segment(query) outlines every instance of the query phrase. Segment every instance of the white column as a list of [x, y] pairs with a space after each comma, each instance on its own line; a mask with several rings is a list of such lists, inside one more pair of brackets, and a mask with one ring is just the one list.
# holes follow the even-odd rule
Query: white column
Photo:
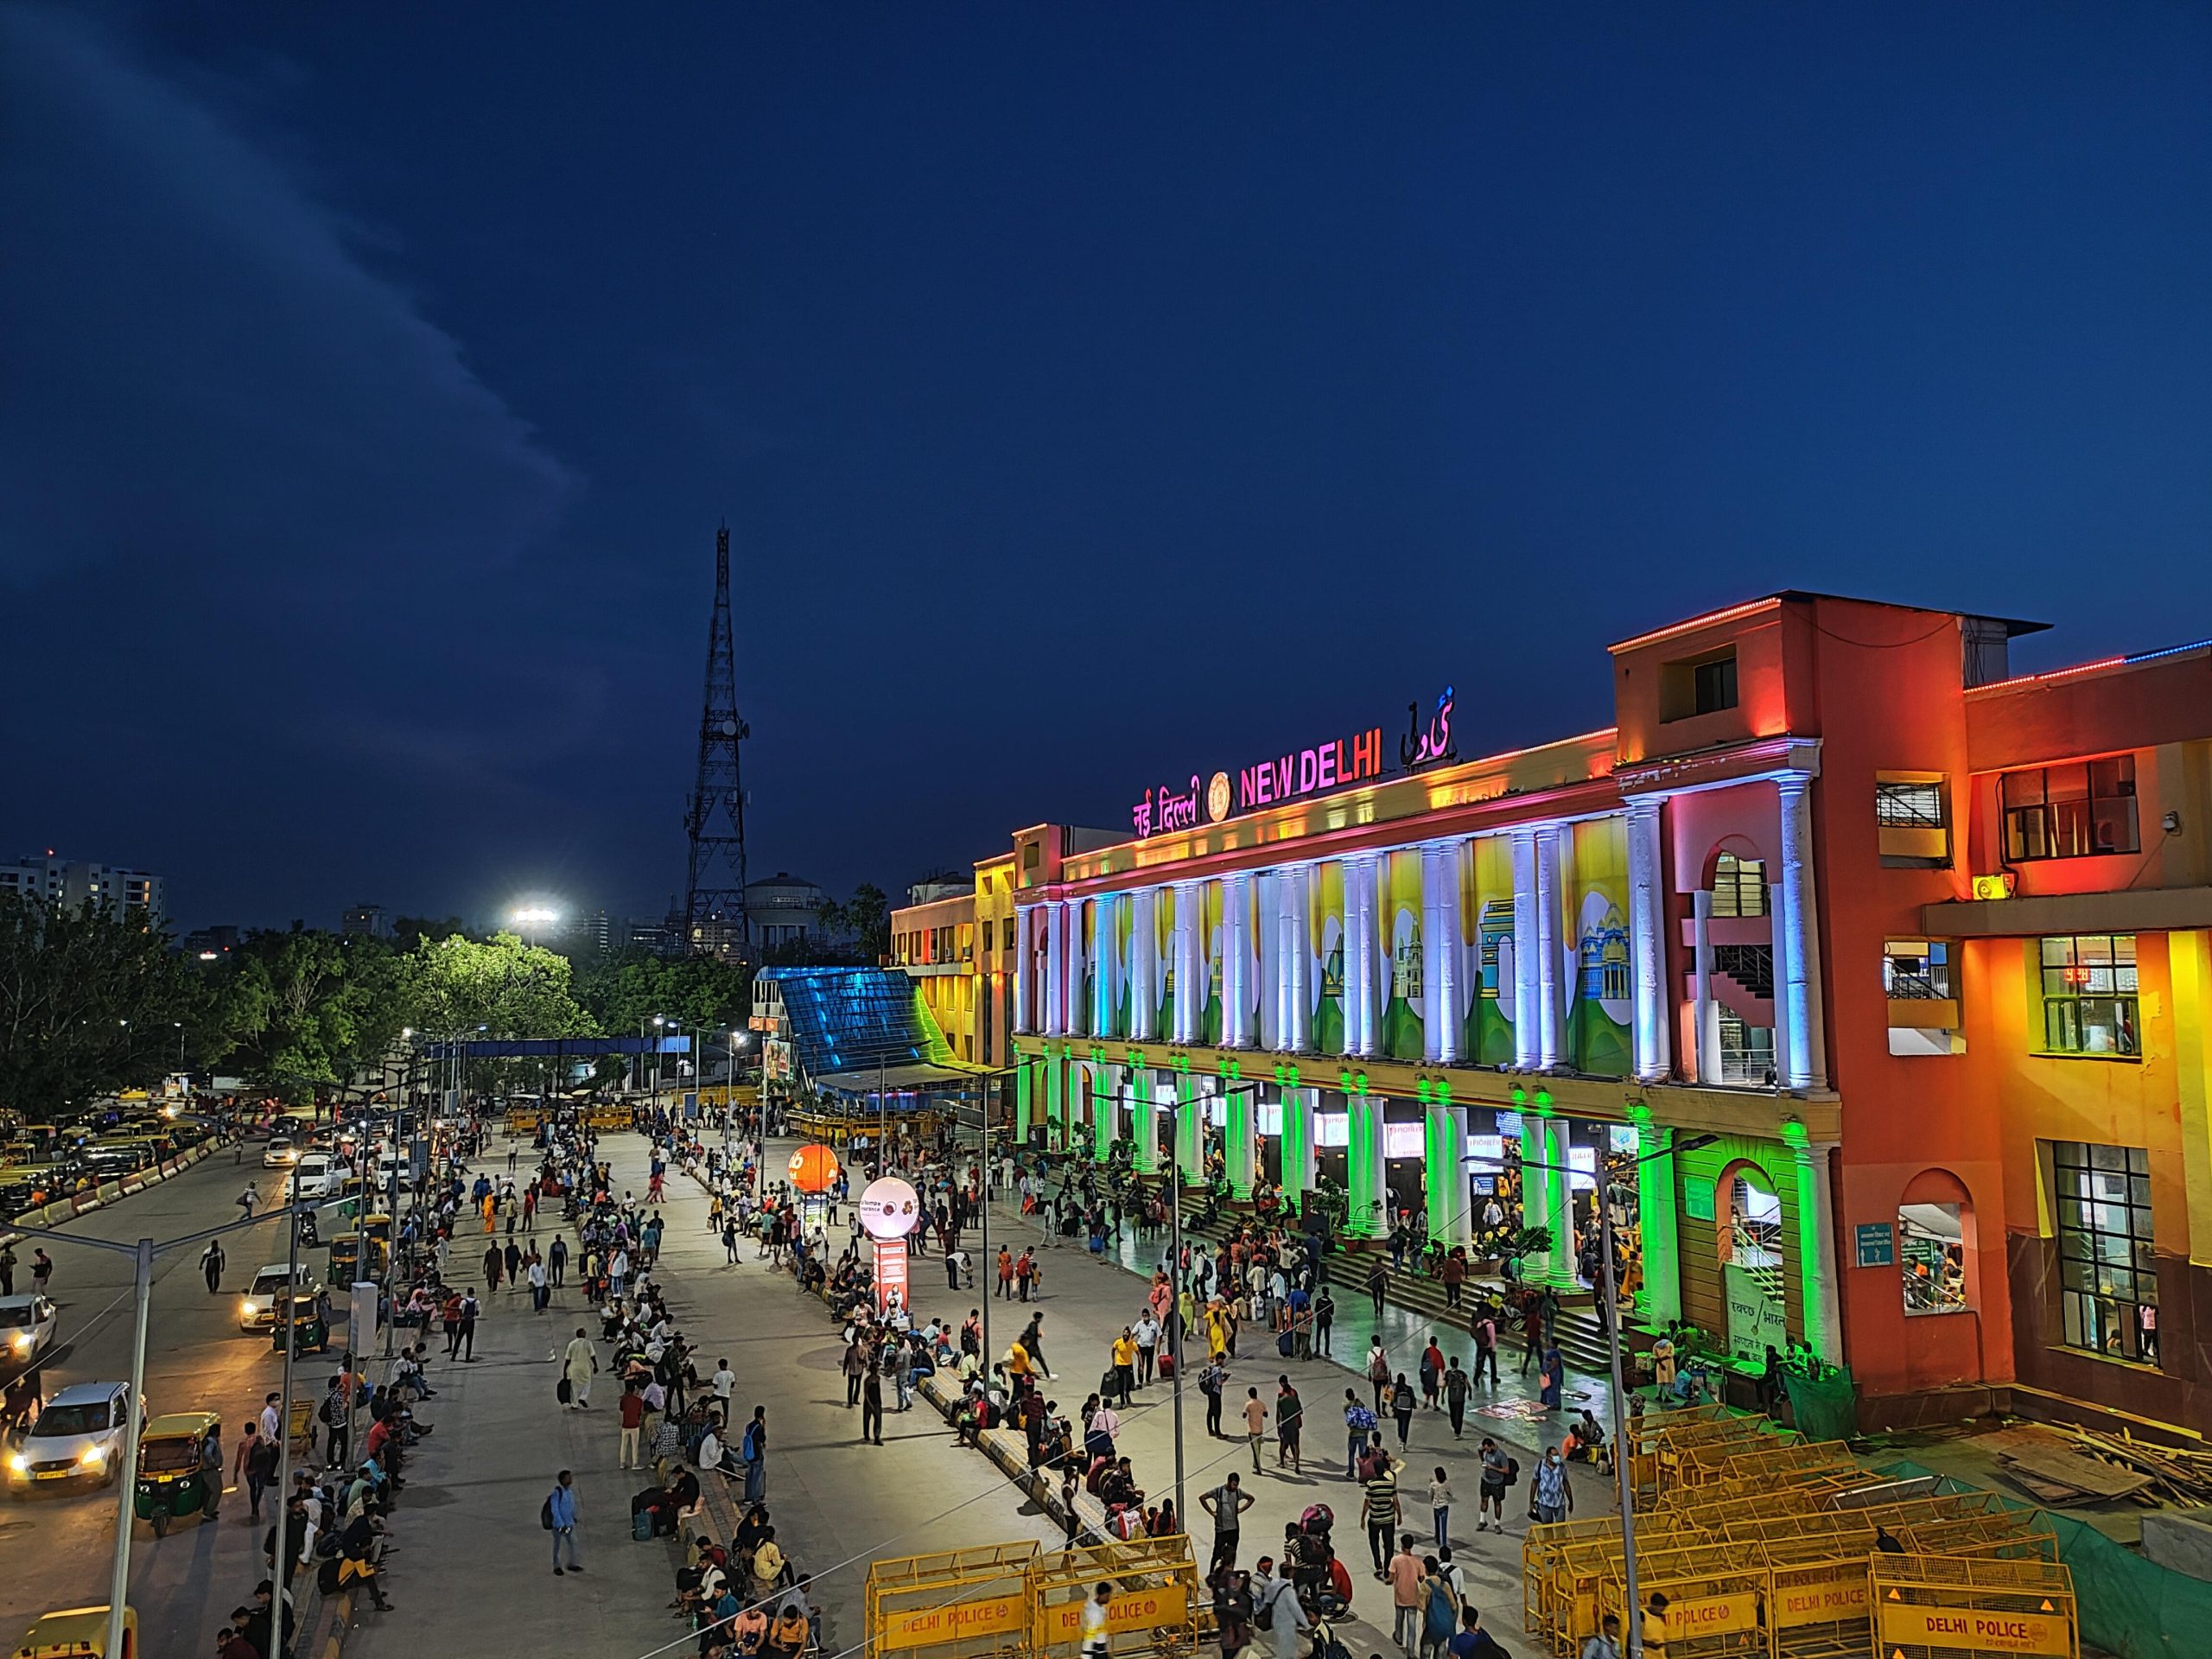
[[1514, 830], [1510, 840], [1514, 894], [1514, 1007], [1515, 1065], [1529, 1070], [1541, 1063], [1539, 925], [1535, 830]]
[[1777, 1014], [1777, 1024], [1788, 1020], [1789, 1069], [1783, 1077], [1790, 1088], [1826, 1088], [1824, 1021], [1821, 989], [1819, 937], [1808, 775], [1794, 772], [1779, 780], [1782, 878], [1777, 885], [1777, 943], [1787, 933], [1789, 976], [1786, 988], [1777, 982], [1777, 991], [1783, 1004]]
[[1239, 1010], [1242, 959], [1239, 945], [1240, 903], [1242, 876], [1232, 874], [1223, 878], [1223, 908], [1221, 950], [1222, 1014], [1221, 1043], [1224, 1047], [1242, 1047]]
[[1016, 950], [1014, 955], [1015, 993], [1015, 1033], [1032, 1034], [1038, 1028], [1033, 1008], [1036, 992], [1031, 949], [1033, 906], [1016, 906]]
[[[1282, 1177], [1285, 1188], [1298, 1198], [1302, 1211], [1306, 1195], [1313, 1191], [1317, 1178], [1317, 1161], [1314, 1141], [1318, 1090], [1300, 1087], [1283, 1090], [1284, 1133], [1282, 1145], [1296, 1144], [1303, 1153], [1295, 1167], [1285, 1163]], [[1294, 1115], [1302, 1127], [1302, 1132], [1294, 1136], [1288, 1127]]]
[[1431, 997], [1427, 1029], [1438, 1032], [1437, 1058], [1445, 1065], [1460, 1061], [1464, 1031], [1460, 982], [1464, 956], [1460, 896], [1462, 860], [1470, 855], [1467, 842], [1451, 842], [1438, 850], [1441, 886], [1437, 906], [1438, 940], [1436, 957], [1438, 971]]
[[1286, 1047], [1294, 1052], [1306, 1052], [1311, 1047], [1312, 995], [1309, 983], [1310, 921], [1313, 871], [1310, 866], [1300, 865], [1286, 872], [1288, 902], [1286, 907], [1284, 950], [1288, 969], [1286, 979], [1288, 993]]
[[1693, 894], [1693, 945], [1694, 985], [1693, 1007], [1696, 1039], [1694, 1076], [1700, 1084], [1719, 1082], [1719, 1007], [1712, 992], [1713, 954], [1710, 935], [1712, 893], [1702, 888]]
[[1280, 931], [1276, 911], [1280, 901], [1280, 873], [1267, 870], [1255, 874], [1255, 939], [1257, 967], [1255, 990], [1257, 1047], [1274, 1052], [1281, 1049], [1280, 982], [1282, 971], [1278, 947]]
[[1154, 891], [1141, 887], [1128, 895], [1131, 907], [1131, 930], [1128, 967], [1131, 1005], [1130, 1039], [1138, 1041], [1151, 1041], [1156, 1037], [1157, 978]]
[[1046, 1035], [1065, 1035], [1065, 919], [1063, 904], [1048, 900], [1046, 908], [1045, 995], [1043, 1028]]
[[1345, 1047], [1349, 1054], [1363, 1058], [1374, 1052], [1374, 1007], [1373, 887], [1370, 855], [1354, 854], [1344, 859], [1345, 924]]
[[1636, 801], [1628, 805], [1626, 828], [1630, 867], [1630, 931], [1634, 1001], [1632, 1033], [1634, 1075], [1643, 1081], [1664, 1081], [1670, 1075], [1670, 1047], [1668, 1026], [1672, 999], [1666, 993], [1661, 813], [1658, 801]]
[[1538, 830], [1535, 842], [1539, 1013], [1538, 1065], [1548, 1070], [1563, 1061], [1563, 1018], [1566, 1001], [1561, 982], [1560, 931], [1562, 899], [1560, 873], [1560, 830], [1551, 827]]

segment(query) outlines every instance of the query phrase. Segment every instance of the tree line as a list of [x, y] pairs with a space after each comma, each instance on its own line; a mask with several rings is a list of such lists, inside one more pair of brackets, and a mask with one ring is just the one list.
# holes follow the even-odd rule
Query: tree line
[[391, 940], [296, 927], [249, 932], [224, 961], [207, 964], [176, 952], [165, 928], [135, 912], [118, 916], [89, 904], [67, 909], [32, 896], [0, 894], [0, 1109], [48, 1122], [105, 1094], [155, 1084], [172, 1071], [222, 1070], [296, 1101], [379, 1075], [410, 1030], [423, 1037], [550, 1038], [635, 1035], [658, 1014], [692, 1034], [741, 1026], [750, 1007], [750, 969], [704, 958], [664, 958], [639, 949], [577, 961], [505, 932], [473, 938], [456, 923], [408, 925]]

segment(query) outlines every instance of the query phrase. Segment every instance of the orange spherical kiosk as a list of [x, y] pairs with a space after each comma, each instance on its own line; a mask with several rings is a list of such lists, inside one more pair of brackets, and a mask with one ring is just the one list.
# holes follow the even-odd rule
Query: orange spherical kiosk
[[826, 1192], [838, 1179], [840, 1166], [836, 1154], [826, 1145], [814, 1143], [801, 1147], [790, 1157], [788, 1173], [791, 1185], [801, 1193], [817, 1194]]

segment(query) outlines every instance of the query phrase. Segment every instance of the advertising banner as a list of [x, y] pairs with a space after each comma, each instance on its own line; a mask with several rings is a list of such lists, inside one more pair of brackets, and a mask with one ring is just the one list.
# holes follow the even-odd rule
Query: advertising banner
[[[1107, 1605], [1109, 1635], [1118, 1635], [1189, 1622], [1188, 1592], [1184, 1586], [1173, 1584], [1156, 1587], [1127, 1591], [1110, 1598]], [[1080, 1641], [1084, 1604], [1080, 1599], [1050, 1604], [1040, 1610], [1039, 1647], [1054, 1646]]]
[[1573, 869], [1568, 881], [1575, 956], [1567, 1032], [1567, 1052], [1573, 1064], [1586, 1073], [1624, 1077], [1632, 1071], [1633, 976], [1627, 933], [1627, 852], [1624, 819], [1606, 818], [1573, 824]]
[[888, 1240], [878, 1239], [874, 1244], [874, 1281], [878, 1310], [887, 1310], [893, 1306], [908, 1306], [908, 1250], [904, 1237]]
[[874, 1641], [876, 1648], [886, 1651], [944, 1645], [1020, 1630], [1028, 1611], [1028, 1596], [1026, 1591], [887, 1614]]
[[1951, 1649], [1980, 1654], [2069, 1655], [2074, 1649], [2067, 1618], [2056, 1613], [2024, 1613], [1887, 1602], [1879, 1610], [1883, 1646], [1898, 1645]]
[[1755, 1271], [1729, 1262], [1722, 1267], [1730, 1352], [1732, 1359], [1763, 1367], [1766, 1346], [1771, 1345], [1779, 1352], [1787, 1353], [1789, 1346], [1786, 1316], [1783, 1303]]
[[1422, 859], [1419, 849], [1393, 850], [1388, 853], [1384, 893], [1389, 982], [1382, 1027], [1382, 1051], [1389, 1058], [1420, 1062], [1424, 1057], [1426, 1000], [1423, 969]]
[[1307, 980], [1313, 999], [1311, 1013], [1312, 1046], [1317, 1053], [1327, 1055], [1344, 1052], [1344, 959], [1346, 910], [1344, 864], [1337, 860], [1316, 864], [1311, 872], [1312, 896]]
[[1514, 1034], [1515, 999], [1514, 912], [1510, 842], [1504, 836], [1476, 839], [1460, 867], [1461, 937], [1466, 958], [1460, 979], [1473, 992], [1461, 1036], [1463, 1052], [1473, 1063], [1488, 1065], [1511, 1065], [1516, 1058]]

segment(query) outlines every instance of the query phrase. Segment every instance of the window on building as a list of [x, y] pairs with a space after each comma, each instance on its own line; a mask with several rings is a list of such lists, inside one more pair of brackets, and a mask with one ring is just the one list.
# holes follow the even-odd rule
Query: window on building
[[2006, 856], [2012, 861], [2131, 853], [2139, 851], [2133, 756], [2123, 755], [2103, 760], [2002, 773], [1999, 782]]
[[1883, 963], [1885, 996], [1891, 1001], [1948, 1001], [1954, 998], [1949, 943], [1945, 941], [1888, 941]]
[[1014, 948], [1016, 937], [1016, 922], [1014, 918], [1008, 917], [1004, 918], [1002, 948], [1010, 951]]
[[1713, 880], [1712, 915], [1716, 918], [1758, 918], [1769, 913], [1763, 861], [1740, 858], [1736, 854], [1723, 852], [1717, 859]]
[[2060, 1274], [2063, 1340], [2065, 1345], [2112, 1358], [2158, 1363], [2158, 1293], [2147, 1153], [2143, 1149], [2063, 1141], [2051, 1143]]
[[1773, 948], [1767, 944], [1717, 944], [1712, 947], [1714, 971], [1730, 976], [1757, 998], [1771, 1001], [1773, 995]]
[[1929, 782], [1876, 781], [1876, 821], [1878, 826], [1891, 828], [1942, 829], [1945, 823], [1942, 791], [1939, 783]]
[[2136, 939], [2131, 935], [2047, 937], [2038, 941], [2045, 1052], [2133, 1058], [2139, 1054]]
[[1734, 647], [1693, 658], [1663, 664], [1661, 672], [1661, 720], [1672, 721], [1734, 709], [1738, 702], [1737, 661]]
[[1725, 1083], [1758, 1084], [1770, 1084], [1775, 1078], [1774, 1038], [1772, 1028], [1750, 1026], [1732, 1011], [1723, 1007], [1719, 1015], [1721, 1080]]
[[1963, 1209], [1958, 1203], [1919, 1203], [1901, 1205], [1897, 1216], [1904, 1311], [1909, 1315], [1955, 1313], [1968, 1306], [1965, 1261]]

